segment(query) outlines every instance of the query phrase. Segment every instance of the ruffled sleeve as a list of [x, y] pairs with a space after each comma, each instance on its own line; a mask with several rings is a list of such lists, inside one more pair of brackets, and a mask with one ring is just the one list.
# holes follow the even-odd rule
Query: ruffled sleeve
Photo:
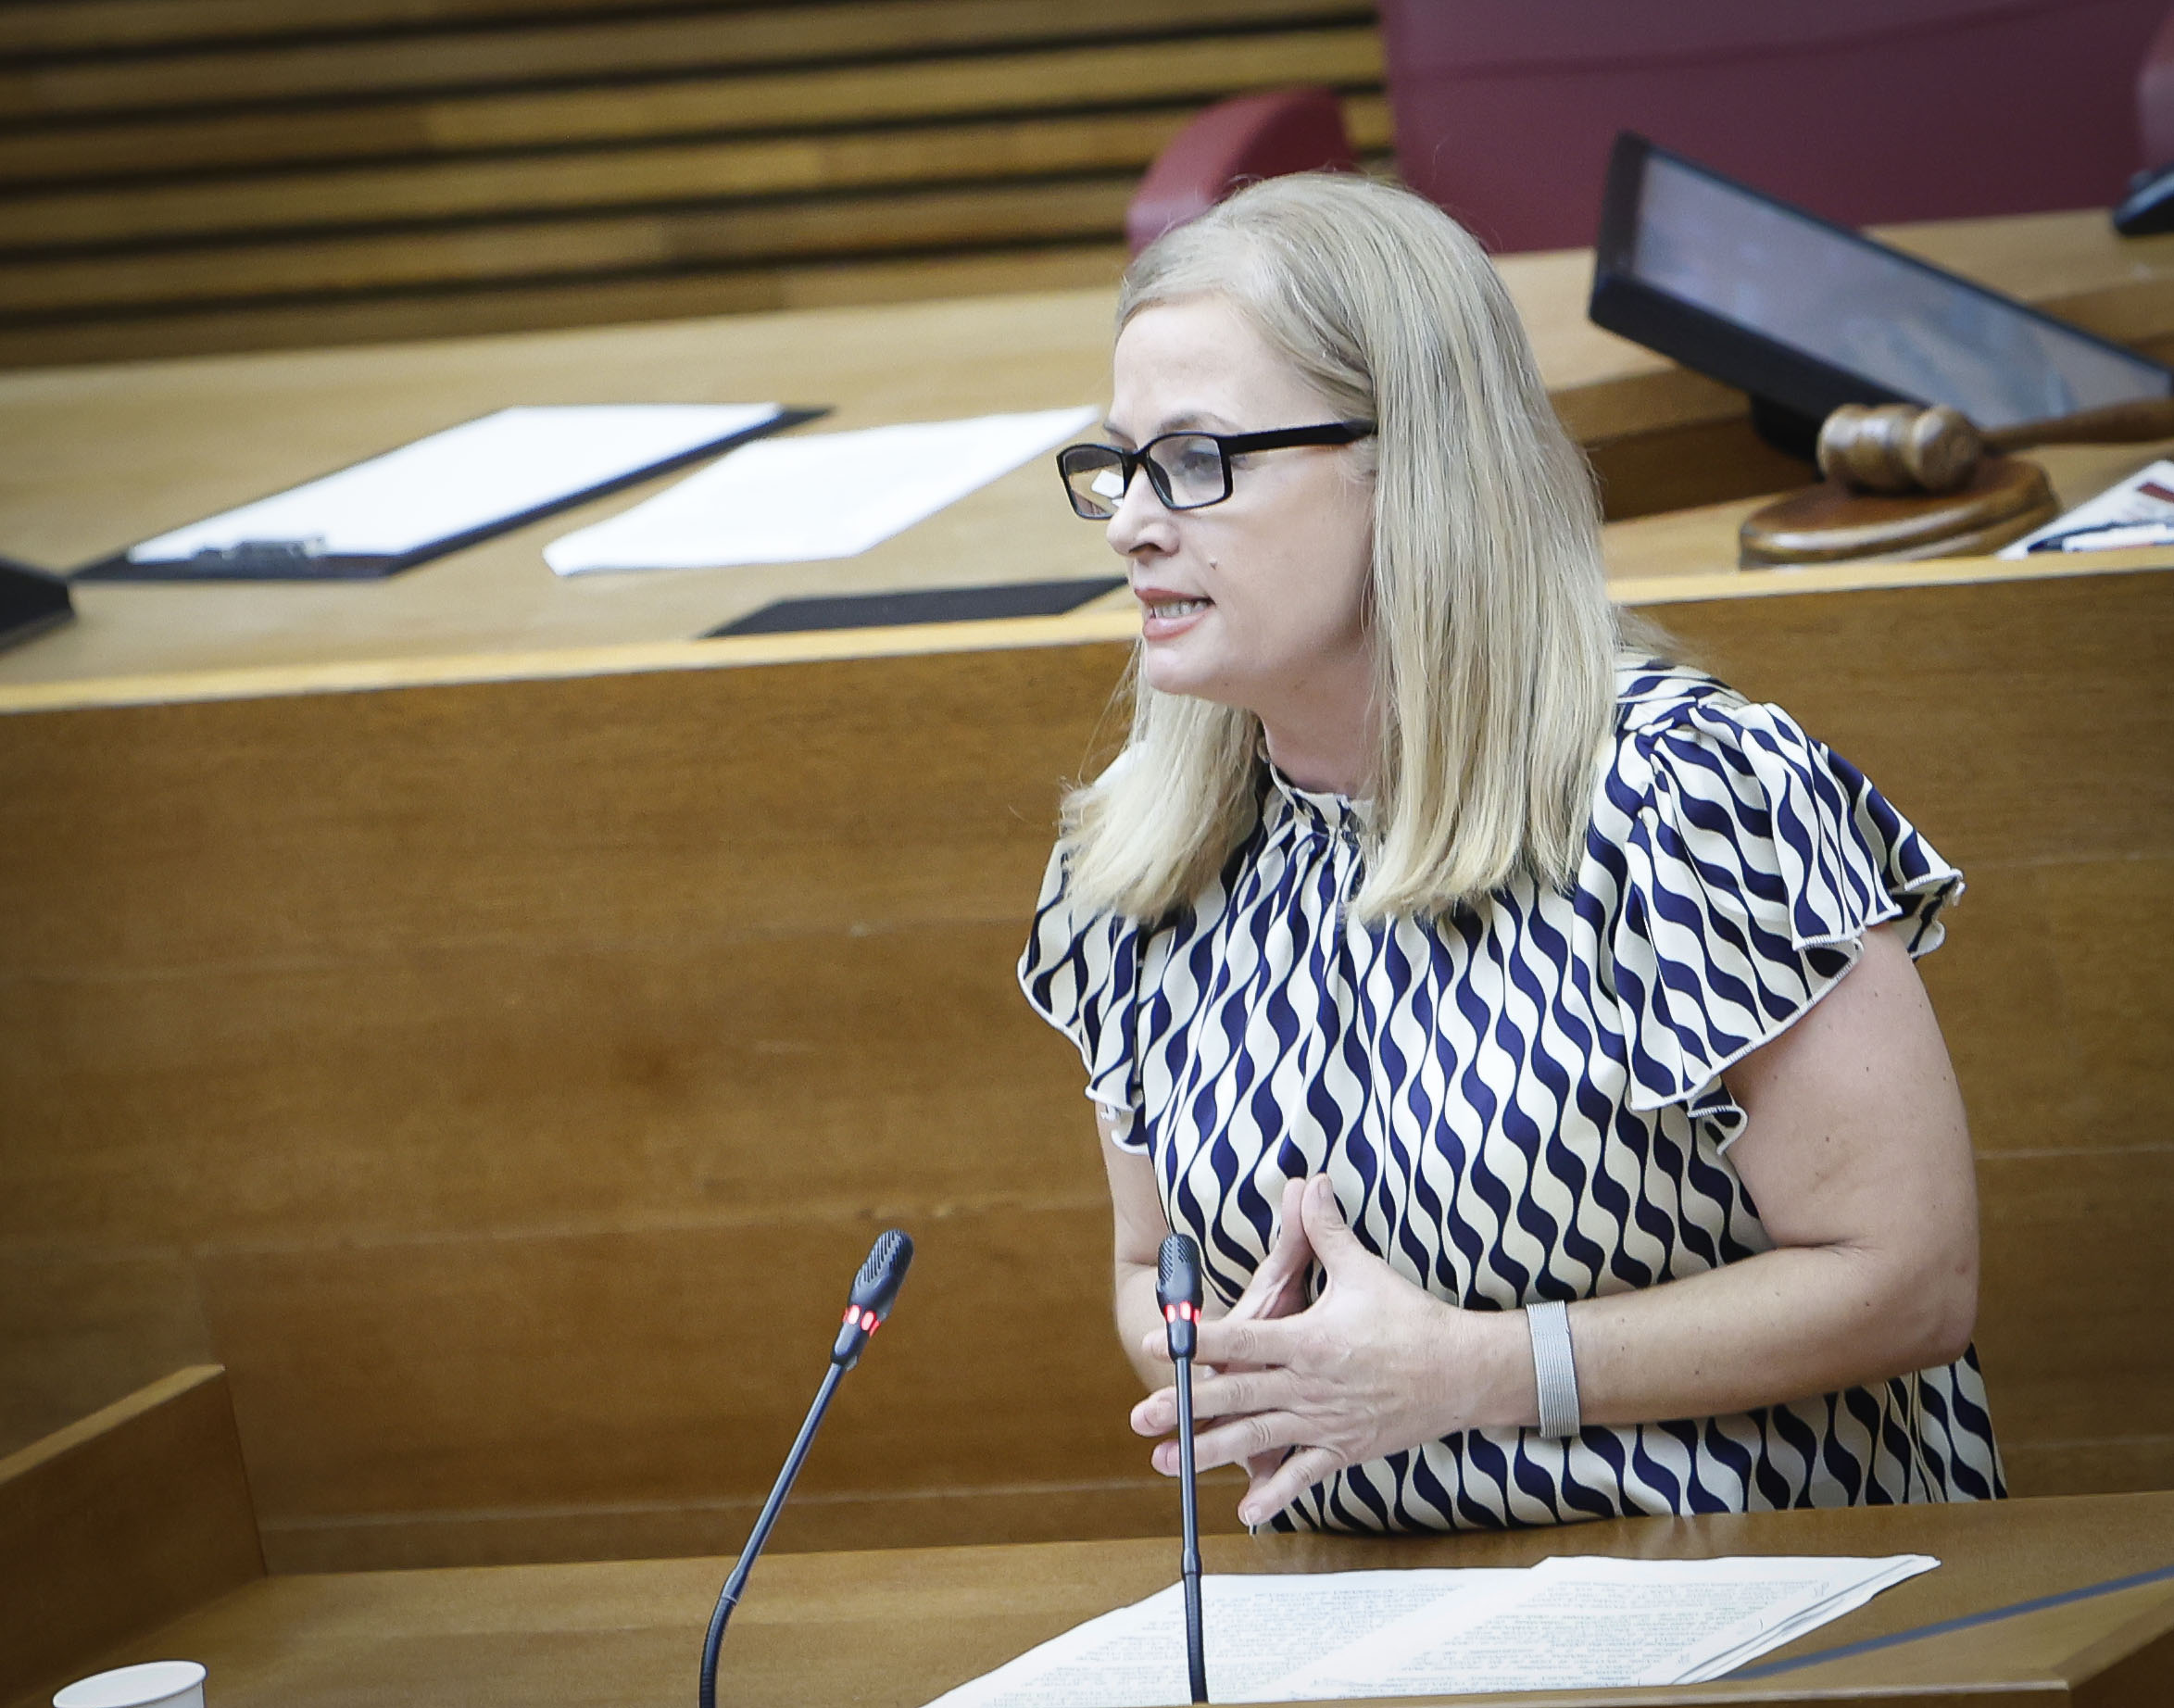
[[1036, 1013], [1074, 1040], [1087, 1074], [1087, 1097], [1110, 1111], [1129, 1117], [1129, 1128], [1119, 1143], [1143, 1151], [1148, 1144], [1140, 1117], [1141, 1097], [1134, 1049], [1134, 1011], [1139, 990], [1140, 936], [1136, 923], [1120, 916], [1075, 909], [1067, 892], [1064, 851], [1061, 844], [1049, 860], [1030, 936], [1019, 963], [1020, 986]]
[[1914, 958], [1936, 948], [1945, 935], [1940, 913], [1962, 890], [1962, 878], [1854, 766], [1809, 736], [1777, 707], [1748, 704], [1724, 692], [1670, 705], [1624, 733], [1595, 829], [1620, 865], [1618, 904], [1610, 936], [1614, 986], [1629, 1055], [1631, 1108], [1647, 1111], [1676, 1101], [1734, 1111], [1718, 1079], [1727, 1068], [1787, 1028], [1850, 970], [1871, 926], [1901, 920]]

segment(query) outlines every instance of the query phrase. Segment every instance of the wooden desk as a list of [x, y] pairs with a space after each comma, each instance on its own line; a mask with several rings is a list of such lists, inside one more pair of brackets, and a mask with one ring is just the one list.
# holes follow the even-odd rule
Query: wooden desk
[[[700, 643], [690, 635], [779, 592], [1101, 573], [1109, 554], [1030, 467], [849, 564], [556, 582], [536, 557], [552, 523], [375, 586], [83, 589], [83, 622], [0, 659], [0, 1446], [32, 1438], [181, 1364], [224, 1362], [274, 1570], [715, 1552], [741, 1531], [811, 1382], [802, 1350], [883, 1220], [924, 1237], [912, 1298], [863, 1413], [842, 1410], [779, 1542], [805, 1548], [1125, 1535], [1161, 1523], [1165, 1492], [1108, 1422], [1133, 1391], [1105, 1317], [1107, 1206], [1072, 1054], [1017, 999], [1011, 973], [1048, 846], [1058, 783], [1088, 762], [1135, 621], [1120, 609], [1040, 622]], [[1979, 1144], [1989, 1264], [1981, 1340], [2017, 1487], [2074, 1493], [2174, 1483], [2174, 1299], [2164, 1263], [2174, 891], [2174, 577], [2152, 553], [2053, 566], [1965, 563], [1738, 574], [1732, 503], [1611, 525], [1616, 584], [1753, 697], [1778, 699], [1870, 772], [1972, 880], [1951, 947], [1928, 964]], [[1100, 397], [1108, 301], [1093, 294], [11, 377], [0, 382], [0, 547], [68, 563], [502, 402], [770, 396], [839, 402], [838, 426]], [[1573, 257], [1514, 270], [1565, 413], [1691, 434], [1737, 403], [1582, 325]], [[1994, 233], [2067, 231], [2105, 251], [2079, 275], [2058, 244], [2007, 254], [2041, 294], [2149, 321], [2174, 239], [2123, 248], [2081, 217]], [[724, 1360], [706, 1325], [715, 1300], [760, 1295], [760, 1333]], [[2048, 457], [2074, 492], [2149, 450]], [[1031, 1302], [1034, 1329], [970, 1334], [993, 1289]]]
[[[818, 430], [1102, 401], [1107, 394], [1112, 295], [1077, 291], [886, 308], [746, 316], [595, 330], [0, 375], [0, 552], [48, 566], [71, 566], [508, 404], [779, 399], [836, 406]], [[541, 561], [547, 541], [647, 496], [647, 486], [511, 534], [383, 583], [337, 585], [84, 585], [76, 625], [0, 656], [0, 711], [9, 686], [269, 667], [290, 669], [684, 641], [782, 596], [1108, 574], [1112, 561], [1099, 530], [1070, 516], [1046, 459], [1039, 459], [858, 559], [830, 563], [557, 579]], [[1805, 474], [1752, 437], [1742, 396], [1590, 324], [1590, 254], [1510, 257], [1502, 269], [1531, 330], [1551, 396], [1603, 473], [1613, 512], [1636, 516], [1776, 490]], [[2174, 340], [2174, 236], [2122, 241], [2094, 211], [1922, 227], [1891, 233], [1910, 246], [2130, 342]]]
[[[814, 1380], [810, 1360], [875, 1227], [900, 1220], [923, 1240], [911, 1296], [832, 1426], [779, 1541], [811, 1548], [1137, 1535], [1167, 1504], [1116, 1419], [1137, 1391], [1106, 1318], [1108, 1208], [1073, 1052], [1017, 998], [1012, 973], [1049, 843], [1058, 780], [1087, 762], [1132, 626], [1117, 615], [867, 634], [633, 647], [542, 658], [358, 666], [346, 692], [297, 691], [293, 674], [144, 684], [148, 704], [74, 702], [0, 719], [0, 916], [15, 922], [0, 962], [0, 1422], [32, 1436], [186, 1363], [227, 1364], [269, 1558], [276, 1571], [717, 1552], [743, 1529]], [[2174, 571], [2120, 564], [1888, 566], [1646, 584], [1662, 617], [1725, 677], [1787, 706], [1878, 780], [1971, 879], [1948, 947], [1927, 964], [1978, 1142], [1986, 1244], [1981, 1344], [2010, 1474], [2029, 1493], [2174, 1485], [2174, 1298], [2163, 1257], [2174, 1195], [2167, 1157], [2174, 925]], [[710, 1325], [724, 1300], [760, 1299], [728, 1357]]]
[[[702, 1632], [728, 1561], [689, 1560], [263, 1578], [114, 1651], [102, 1664], [170, 1656], [203, 1661], [214, 1708], [420, 1708], [423, 1705], [678, 1704], [690, 1701]], [[1932, 1552], [1944, 1564], [1762, 1661], [1764, 1666], [2174, 1564], [2174, 1492], [1994, 1504], [1631, 1521], [1427, 1541], [1217, 1536], [1202, 1544], [1208, 1572], [1330, 1571], [1393, 1566], [1520, 1566], [1557, 1552], [1689, 1559], [1724, 1554]], [[1175, 1578], [1175, 1539], [783, 1556], [762, 1562], [734, 1620], [723, 1654], [720, 1699], [749, 1708], [822, 1703], [911, 1708], [1086, 1619], [1154, 1592]], [[2021, 1708], [2144, 1708], [2174, 1699], [2174, 1577], [1758, 1679], [1684, 1688], [1434, 1699], [1475, 1708], [1841, 1702], [1946, 1708], [1988, 1702]]]

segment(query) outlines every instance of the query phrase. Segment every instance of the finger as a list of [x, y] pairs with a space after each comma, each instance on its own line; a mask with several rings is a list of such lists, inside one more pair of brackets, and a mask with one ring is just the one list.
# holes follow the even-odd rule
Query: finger
[[1305, 1330], [1299, 1326], [1304, 1320], [1304, 1312], [1295, 1316], [1236, 1320], [1226, 1317], [1201, 1323], [1198, 1332], [1197, 1361], [1219, 1366], [1234, 1365], [1281, 1366], [1292, 1363]]
[[1168, 1338], [1166, 1330], [1160, 1329], [1144, 1336], [1140, 1343], [1141, 1351], [1150, 1362], [1168, 1364], [1175, 1363], [1168, 1348]]
[[1268, 1255], [1254, 1273], [1242, 1294], [1225, 1317], [1238, 1320], [1273, 1316], [1289, 1309], [1300, 1281], [1314, 1256], [1306, 1239], [1302, 1221], [1286, 1222]]
[[1343, 1467], [1341, 1458], [1331, 1449], [1306, 1446], [1286, 1456], [1264, 1481], [1257, 1478], [1240, 1501], [1238, 1513], [1240, 1521], [1251, 1526], [1266, 1523], [1316, 1484], [1322, 1482]]
[[[1286, 1409], [1295, 1396], [1297, 1383], [1288, 1371], [1271, 1370], [1217, 1374], [1197, 1378], [1193, 1385], [1193, 1413], [1198, 1420]], [[1165, 1436], [1177, 1427], [1176, 1388], [1166, 1388], [1148, 1396], [1134, 1407], [1131, 1416], [1135, 1432], [1146, 1436]]]
[[[1287, 1413], [1269, 1412], [1231, 1419], [1195, 1433], [1194, 1445], [1196, 1469], [1203, 1471], [1227, 1465], [1240, 1465], [1268, 1453], [1280, 1457], [1283, 1450], [1301, 1442], [1310, 1427], [1302, 1419]], [[1150, 1454], [1154, 1469], [1166, 1476], [1176, 1476], [1181, 1468], [1179, 1443], [1173, 1438], [1160, 1441]]]
[[1331, 1183], [1326, 1174], [1313, 1176], [1307, 1183], [1302, 1205], [1302, 1216], [1308, 1239], [1326, 1269], [1332, 1272], [1355, 1261], [1378, 1262], [1351, 1230], [1344, 1218]]

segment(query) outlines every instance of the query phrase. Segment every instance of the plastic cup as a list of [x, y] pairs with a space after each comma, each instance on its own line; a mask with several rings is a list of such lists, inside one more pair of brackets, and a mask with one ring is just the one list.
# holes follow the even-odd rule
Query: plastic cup
[[53, 1697], [54, 1708], [204, 1708], [205, 1666], [190, 1661], [158, 1661], [124, 1667], [94, 1675], [67, 1686]]

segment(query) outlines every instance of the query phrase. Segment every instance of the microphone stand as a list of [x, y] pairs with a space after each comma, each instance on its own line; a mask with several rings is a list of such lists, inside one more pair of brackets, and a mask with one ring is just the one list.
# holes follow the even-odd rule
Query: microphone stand
[[1173, 1233], [1161, 1247], [1158, 1292], [1175, 1372], [1181, 1497], [1181, 1576], [1185, 1615], [1188, 1677], [1192, 1703], [1204, 1705], [1209, 1701], [1205, 1677], [1191, 1377], [1192, 1356], [1203, 1295], [1199, 1248], [1189, 1237]]
[[1189, 1357], [1176, 1360], [1176, 1383], [1181, 1467], [1181, 1564], [1190, 1692], [1194, 1704], [1206, 1704], [1208, 1698], [1205, 1676], [1194, 1445], [1192, 1432], [1191, 1361]]
[[698, 1708], [715, 1708], [715, 1673], [726, 1625], [744, 1590], [747, 1581], [788, 1495], [847, 1366], [831, 1363], [778, 1476], [723, 1587], [706, 1634], [698, 1679]]
[[779, 1475], [723, 1589], [706, 1632], [697, 1681], [697, 1708], [715, 1708], [715, 1678], [723, 1636], [748, 1577], [800, 1470], [833, 1397], [845, 1373], [855, 1366], [871, 1336], [886, 1319], [913, 1255], [913, 1241], [902, 1230], [889, 1229], [879, 1236], [854, 1281], [828, 1368]]

